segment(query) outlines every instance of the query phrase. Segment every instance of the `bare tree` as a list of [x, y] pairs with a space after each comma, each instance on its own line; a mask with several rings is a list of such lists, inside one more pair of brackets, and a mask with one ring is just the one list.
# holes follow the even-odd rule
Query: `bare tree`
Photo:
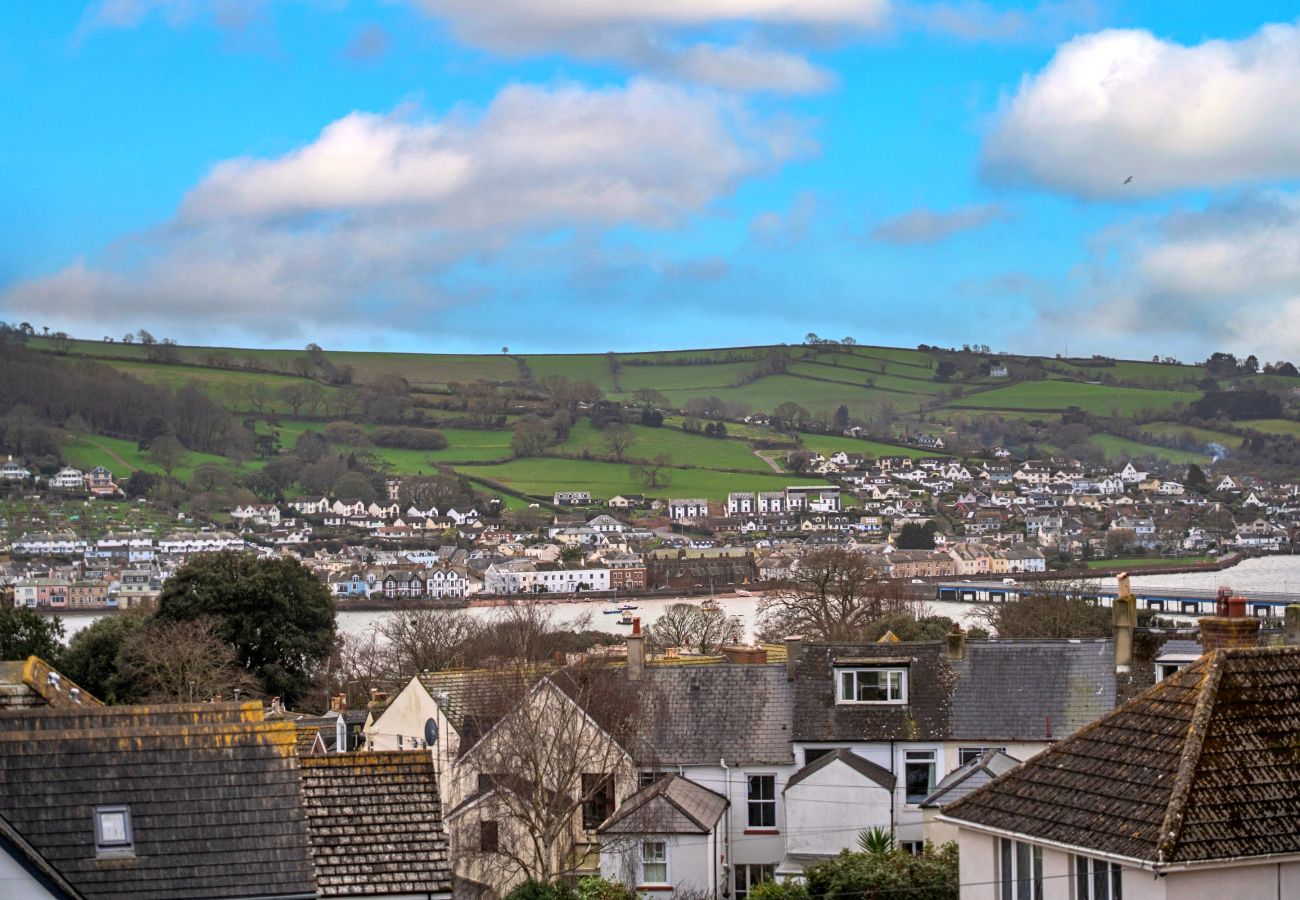
[[790, 575], [767, 592], [759, 604], [759, 634], [768, 639], [778, 639], [785, 635], [800, 634], [813, 641], [858, 641], [867, 627], [876, 620], [898, 612], [912, 612], [915, 604], [897, 584], [881, 581], [877, 572], [861, 554], [838, 548], [814, 551], [796, 562]]
[[257, 682], [240, 665], [235, 648], [220, 637], [220, 625], [215, 619], [201, 618], [196, 620], [151, 623], [135, 631], [126, 641], [119, 652], [118, 665], [122, 677], [130, 681], [146, 702], [185, 702], [222, 695], [230, 696], [236, 689], [251, 693], [256, 690]]
[[670, 455], [661, 453], [648, 460], [644, 460], [630, 467], [629, 473], [631, 478], [637, 481], [649, 489], [668, 485], [670, 481], [670, 468], [672, 464], [672, 459]]
[[148, 457], [151, 462], [158, 466], [170, 477], [173, 471], [180, 463], [185, 453], [185, 447], [172, 435], [165, 434], [154, 438], [150, 445]]
[[565, 668], [539, 679], [527, 667], [497, 672], [493, 680], [497, 716], [483, 738], [463, 755], [459, 766], [480, 800], [451, 822], [452, 854], [464, 868], [460, 873], [501, 893], [526, 878], [549, 883], [591, 863], [596, 826], [613, 812], [615, 798], [635, 791], [635, 758], [638, 749], [639, 693], [619, 670], [596, 663]]
[[654, 652], [661, 652], [671, 647], [689, 648], [701, 653], [715, 653], [723, 645], [740, 641], [744, 635], [744, 628], [738, 617], [728, 616], [720, 609], [711, 609], [688, 603], [677, 603], [668, 606], [656, 621], [646, 629], [647, 644]]
[[1001, 639], [1075, 639], [1105, 637], [1112, 633], [1112, 613], [1092, 596], [1096, 585], [1090, 582], [1064, 579], [1035, 582], [1032, 589], [1022, 593], [1019, 600], [982, 606], [973, 615]]
[[388, 669], [401, 679], [423, 671], [436, 671], [470, 664], [477, 639], [482, 635], [483, 627], [478, 620], [463, 611], [419, 608], [398, 611], [385, 620], [378, 629], [385, 643], [384, 652], [388, 660]]
[[615, 423], [606, 427], [602, 435], [602, 441], [613, 458], [619, 462], [623, 462], [626, 451], [636, 439], [635, 433], [626, 425], [619, 423]]

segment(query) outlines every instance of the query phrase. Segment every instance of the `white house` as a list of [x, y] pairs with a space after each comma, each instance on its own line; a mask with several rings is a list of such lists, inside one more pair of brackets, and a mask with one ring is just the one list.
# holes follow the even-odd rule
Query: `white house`
[[1300, 647], [1253, 647], [1214, 650], [1088, 727], [942, 810], [940, 821], [957, 828], [963, 900], [1034, 896], [1050, 900], [1197, 900], [1220, 897], [1300, 897], [1300, 762], [1300, 722], [1278, 712], [1277, 697], [1300, 695]]
[[17, 463], [15, 463], [12, 456], [9, 456], [5, 463], [0, 464], [0, 480], [9, 481], [19, 481], [28, 479], [32, 476], [30, 471]]
[[64, 490], [82, 490], [85, 485], [85, 476], [80, 470], [70, 467], [63, 467], [54, 475], [49, 477], [48, 482], [49, 488]]
[[686, 521], [704, 518], [708, 516], [708, 501], [702, 498], [689, 498], [685, 499], [669, 499], [668, 504], [669, 518], [673, 521]]

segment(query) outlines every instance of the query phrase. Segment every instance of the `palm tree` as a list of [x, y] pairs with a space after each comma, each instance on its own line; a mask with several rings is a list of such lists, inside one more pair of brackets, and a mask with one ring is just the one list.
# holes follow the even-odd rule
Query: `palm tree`
[[862, 850], [868, 854], [884, 856], [893, 853], [895, 849], [894, 835], [890, 829], [881, 827], [876, 827], [859, 832], [858, 843]]

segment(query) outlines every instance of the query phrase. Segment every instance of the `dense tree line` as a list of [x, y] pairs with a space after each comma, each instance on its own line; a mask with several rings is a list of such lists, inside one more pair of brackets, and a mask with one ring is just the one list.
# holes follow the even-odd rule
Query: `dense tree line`
[[70, 362], [10, 344], [0, 355], [0, 416], [7, 417], [29, 410], [31, 419], [43, 424], [62, 427], [75, 417], [90, 431], [137, 440], [145, 445], [160, 435], [171, 433], [189, 449], [223, 454], [233, 446], [247, 446], [249, 437], [236, 421], [192, 383], [173, 391], [161, 386], [147, 384], [106, 365], [82, 361]]

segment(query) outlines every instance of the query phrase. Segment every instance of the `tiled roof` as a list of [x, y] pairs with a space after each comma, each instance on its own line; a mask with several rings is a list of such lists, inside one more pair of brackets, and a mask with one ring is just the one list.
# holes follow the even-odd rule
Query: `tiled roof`
[[[0, 808], [17, 831], [86, 898], [153, 898], [249, 896], [282, 897], [314, 896], [315, 885], [301, 800], [293, 724], [264, 722], [260, 703], [10, 710], [0, 715]], [[102, 805], [128, 805], [134, 837], [134, 856], [107, 861], [96, 858], [93, 809]]]
[[[804, 648], [796, 681], [794, 739], [804, 741], [957, 740], [1048, 740], [1071, 733], [1115, 706], [1115, 683], [1112, 641], [1106, 640], [1082, 641], [966, 641], [964, 659], [950, 661], [941, 642], [873, 644], [811, 644]], [[908, 669], [908, 704], [884, 706], [837, 704], [833, 668], [849, 664], [906, 664]]]
[[427, 751], [392, 751], [323, 755], [302, 759], [300, 772], [312, 852], [321, 897], [358, 894], [440, 893], [451, 891], [451, 872], [432, 757]]
[[669, 774], [631, 796], [598, 829], [598, 833], [627, 834], [708, 834], [717, 824], [728, 804], [727, 798], [677, 774]]
[[1068, 739], [944, 810], [946, 817], [1159, 865], [1300, 852], [1300, 647], [1217, 650], [1161, 682]]

